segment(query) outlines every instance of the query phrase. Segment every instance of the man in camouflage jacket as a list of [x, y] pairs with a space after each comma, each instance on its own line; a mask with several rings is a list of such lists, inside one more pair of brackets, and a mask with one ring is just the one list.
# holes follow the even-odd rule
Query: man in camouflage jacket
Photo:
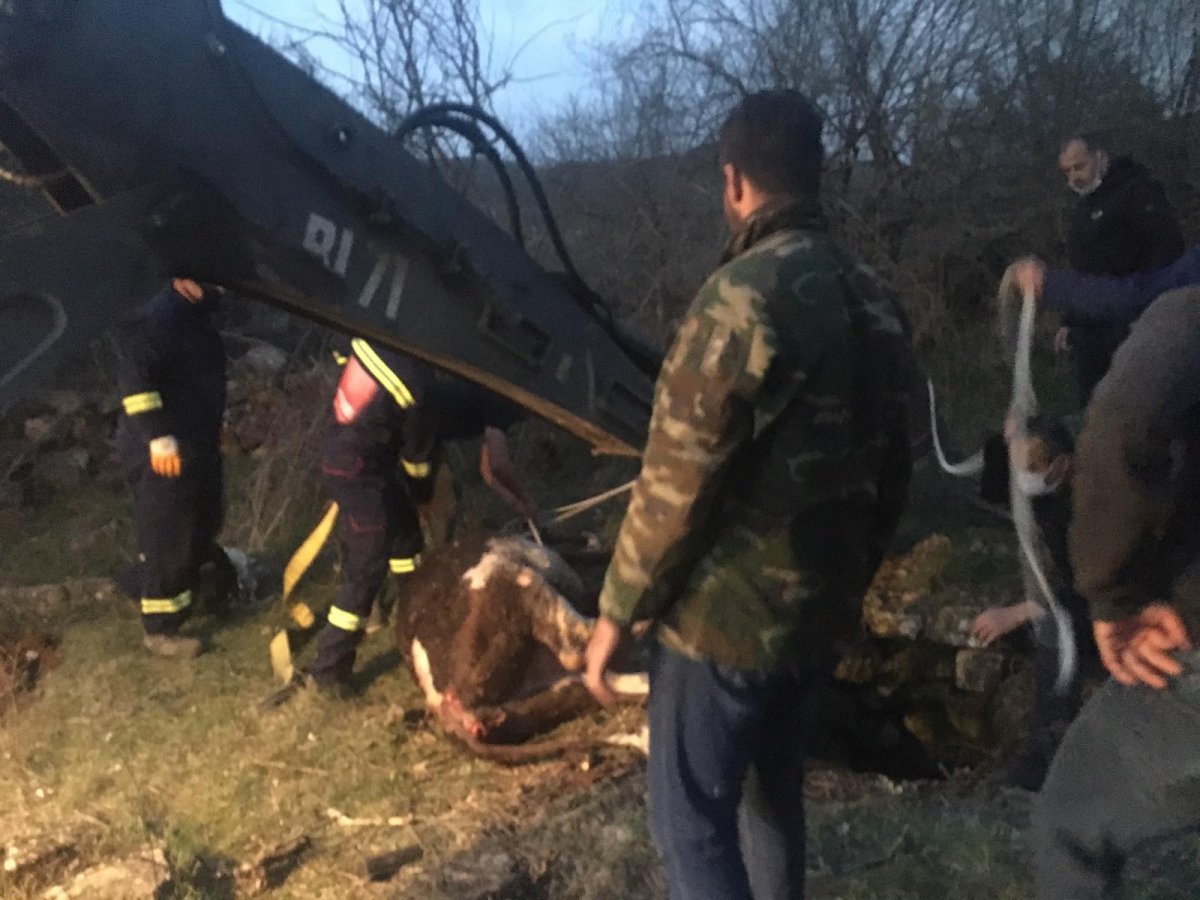
[[[748, 96], [731, 112], [718, 137], [726, 213], [734, 234], [724, 263], [699, 290], [660, 373], [644, 462], [601, 594], [599, 622], [588, 652], [587, 683], [601, 703], [613, 700], [604, 678], [610, 657], [633, 620], [654, 619], [661, 636], [651, 668], [649, 780], [652, 834], [665, 863], [672, 898], [737, 900], [756, 895], [802, 897], [804, 884], [803, 779], [807, 697], [831, 667], [838, 641], [858, 625], [861, 599], [903, 510], [910, 469], [906, 411], [914, 371], [902, 311], [865, 271], [829, 238], [817, 199], [822, 160], [821, 119], [809, 100], [792, 91], [769, 91]], [[739, 851], [738, 813], [743, 781], [751, 769], [760, 787], [740, 829], [746, 858]]]

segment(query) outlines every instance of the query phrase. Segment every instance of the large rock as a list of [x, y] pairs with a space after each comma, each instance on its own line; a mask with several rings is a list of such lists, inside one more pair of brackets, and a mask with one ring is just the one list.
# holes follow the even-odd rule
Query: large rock
[[993, 690], [999, 683], [1003, 673], [1004, 655], [996, 651], [984, 649], [963, 649], [958, 652], [955, 661], [955, 684], [959, 689], [976, 693], [983, 693]]
[[40, 457], [34, 462], [32, 474], [34, 482], [37, 486], [58, 493], [64, 493], [76, 490], [82, 486], [88, 473], [92, 458], [88, 450], [79, 447], [51, 452]]
[[469, 900], [522, 900], [535, 895], [535, 883], [522, 861], [498, 843], [485, 842], [482, 846], [454, 858], [437, 873], [435, 883], [447, 896]]
[[945, 605], [941, 605], [932, 611], [923, 637], [927, 640], [952, 647], [969, 648], [977, 648], [981, 645], [972, 633], [973, 624], [976, 618], [983, 610], [983, 606], [964, 597], [952, 595], [944, 596], [938, 599], [946, 600]]
[[940, 583], [945, 569], [953, 554], [952, 544], [945, 535], [933, 534], [921, 541], [907, 555], [886, 560], [877, 574], [864, 600], [863, 617], [869, 629], [876, 637], [914, 639], [920, 635], [929, 618], [929, 596]]
[[77, 608], [93, 602], [103, 602], [113, 595], [114, 589], [111, 579], [105, 578], [74, 579], [61, 583], [26, 586], [0, 586], [0, 608], [22, 619], [37, 621], [59, 618], [69, 608]]
[[835, 670], [834, 676], [837, 680], [851, 684], [866, 684], [875, 680], [879, 673], [883, 660], [881, 651], [875, 642], [863, 640], [856, 643], [840, 660]]
[[251, 372], [262, 376], [273, 376], [279, 373], [286, 365], [288, 361], [287, 354], [278, 348], [268, 344], [258, 344], [248, 351], [239, 361], [239, 365], [243, 366]]
[[46, 390], [39, 393], [38, 399], [53, 410], [59, 416], [66, 417], [73, 416], [81, 412], [84, 407], [84, 402], [79, 393], [71, 390]]
[[58, 421], [54, 416], [47, 414], [30, 418], [24, 421], [23, 430], [25, 438], [32, 443], [40, 445], [49, 441], [56, 437], [58, 433], [57, 425]]

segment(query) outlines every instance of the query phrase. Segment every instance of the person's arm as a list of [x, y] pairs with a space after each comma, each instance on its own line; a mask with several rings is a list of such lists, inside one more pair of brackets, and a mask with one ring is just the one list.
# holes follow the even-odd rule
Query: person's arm
[[1102, 390], [1094, 395], [1079, 442], [1073, 486], [1074, 499], [1069, 539], [1070, 554], [1077, 587], [1088, 601], [1093, 619], [1114, 623], [1135, 613], [1151, 599], [1143, 595], [1149, 572], [1163, 564], [1157, 536], [1169, 508], [1173, 462], [1171, 449], [1174, 438], [1185, 433], [1200, 401], [1200, 348], [1194, 337], [1193, 297], [1176, 294], [1156, 304], [1139, 323], [1116, 357]]
[[1071, 325], [1104, 324], [1127, 324], [1133, 321], [1162, 293], [1181, 287], [1200, 283], [1200, 245], [1186, 251], [1168, 266], [1152, 272], [1140, 273], [1124, 278], [1091, 275], [1059, 270], [1044, 270], [1039, 293], [1045, 306], [1060, 313]]
[[751, 401], [759, 386], [772, 352], [765, 327], [753, 320], [734, 330], [720, 313], [723, 303], [718, 286], [711, 283], [704, 288], [684, 322], [660, 373], [641, 473], [635, 485], [600, 596], [600, 614], [624, 627], [637, 618], [658, 616], [663, 610], [645, 608], [647, 589], [666, 574], [682, 556], [695, 528], [703, 523], [708, 503], [720, 484], [729, 457], [750, 433], [753, 425]]
[[972, 635], [985, 646], [989, 646], [995, 641], [1023, 625], [1040, 617], [1043, 613], [1039, 604], [1032, 600], [1026, 600], [1020, 603], [1002, 607], [992, 607], [979, 614], [974, 621], [972, 627]]
[[701, 288], [660, 371], [643, 463], [622, 525], [599, 599], [600, 617], [588, 647], [585, 683], [596, 698], [606, 705], [615, 699], [604, 678], [609, 659], [633, 620], [660, 617], [661, 594], [649, 601], [650, 588], [665, 579], [685, 557], [696, 529], [704, 524], [710, 502], [724, 477], [730, 456], [753, 431], [753, 401], [775, 352], [771, 330], [761, 321], [760, 300], [746, 287], [734, 292], [717, 276]]
[[1061, 270], [1046, 270], [1042, 298], [1045, 307], [1059, 313], [1068, 326], [1111, 324], [1126, 324], [1133, 321], [1158, 294], [1148, 275], [1142, 274], [1119, 279], [1105, 276], [1091, 275]]
[[1077, 588], [1088, 601], [1092, 619], [1114, 621], [1133, 613], [1146, 598], [1139, 596], [1137, 581], [1129, 577], [1135, 564], [1149, 548], [1159, 509], [1145, 476], [1152, 470], [1164, 471], [1170, 464], [1166, 445], [1153, 446], [1140, 423], [1109, 415], [1093, 399], [1079, 444], [1069, 547]]
[[178, 477], [182, 471], [182, 459], [177, 441], [171, 430], [161, 391], [165, 366], [169, 364], [165, 352], [165, 334], [149, 311], [126, 325], [118, 335], [118, 380], [123, 410], [128, 425], [146, 447], [152, 469], [162, 477]]

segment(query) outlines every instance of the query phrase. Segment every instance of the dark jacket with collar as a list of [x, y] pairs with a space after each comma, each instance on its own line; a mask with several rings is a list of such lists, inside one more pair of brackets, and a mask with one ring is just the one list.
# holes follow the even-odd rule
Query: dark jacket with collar
[[1092, 193], [1081, 198], [1068, 214], [1066, 246], [1070, 268], [1081, 273], [1122, 277], [1138, 272], [1153, 271], [1167, 266], [1183, 252], [1185, 245], [1178, 222], [1161, 185], [1144, 166], [1127, 157], [1116, 157], [1099, 185]]

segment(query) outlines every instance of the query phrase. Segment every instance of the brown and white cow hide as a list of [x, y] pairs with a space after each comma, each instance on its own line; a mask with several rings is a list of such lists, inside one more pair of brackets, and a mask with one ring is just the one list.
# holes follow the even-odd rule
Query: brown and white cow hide
[[[397, 622], [397, 638], [424, 693], [427, 706], [448, 733], [472, 746], [521, 743], [595, 707], [595, 702], [579, 677], [594, 620], [580, 615], [573, 606], [585, 593], [579, 577], [560, 556], [521, 537], [468, 537], [437, 549], [405, 585], [404, 608]], [[645, 676], [620, 677], [615, 687], [627, 694], [645, 694]]]

